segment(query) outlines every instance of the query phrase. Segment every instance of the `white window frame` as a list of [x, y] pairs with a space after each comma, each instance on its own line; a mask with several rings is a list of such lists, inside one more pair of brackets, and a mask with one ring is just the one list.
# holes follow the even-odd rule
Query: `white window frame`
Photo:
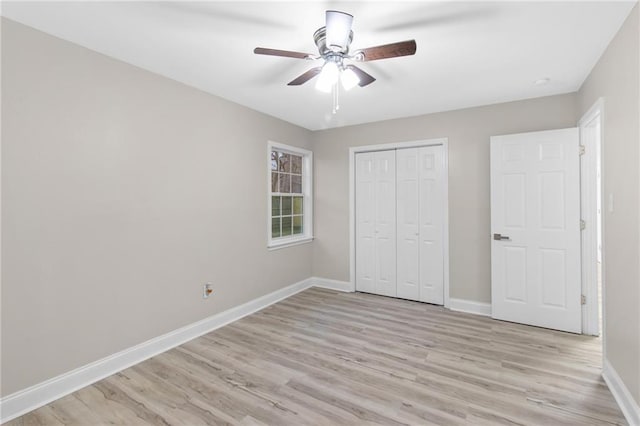
[[[268, 140], [266, 162], [267, 176], [267, 246], [270, 250], [288, 247], [295, 245], [307, 243], [313, 241], [313, 155], [312, 151]], [[272, 222], [271, 161], [271, 154], [272, 150], [288, 153], [300, 156], [302, 156], [303, 165], [302, 184], [303, 206], [303, 234], [292, 236], [271, 238]]]

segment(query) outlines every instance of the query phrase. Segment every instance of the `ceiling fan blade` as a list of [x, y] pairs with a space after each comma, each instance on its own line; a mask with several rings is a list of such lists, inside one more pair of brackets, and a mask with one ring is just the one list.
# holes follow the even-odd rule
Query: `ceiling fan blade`
[[370, 61], [391, 58], [411, 55], [415, 54], [417, 47], [415, 40], [410, 40], [406, 41], [400, 42], [390, 44], [372, 47], [363, 49], [357, 52], [356, 55], [362, 54], [362, 61]]
[[353, 65], [348, 65], [347, 68], [352, 70], [352, 71], [358, 76], [359, 80], [358, 86], [363, 87], [374, 82], [376, 79], [361, 69]]
[[268, 55], [275, 56], [288, 57], [292, 58], [303, 59], [312, 58], [313, 55], [305, 53], [299, 52], [280, 50], [267, 48], [257, 47], [253, 50], [255, 54]]
[[353, 18], [353, 16], [347, 13], [331, 10], [326, 10], [326, 45], [330, 50], [339, 51], [343, 50], [348, 46], [350, 37]]
[[290, 86], [296, 86], [301, 85], [305, 83], [314, 77], [319, 74], [322, 69], [321, 67], [318, 67], [310, 69], [290, 82], [287, 84]]

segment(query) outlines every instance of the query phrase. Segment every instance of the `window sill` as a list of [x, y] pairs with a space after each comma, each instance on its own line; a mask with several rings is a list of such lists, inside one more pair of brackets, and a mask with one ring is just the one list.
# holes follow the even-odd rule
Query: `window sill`
[[298, 239], [278, 241], [279, 242], [273, 242], [266, 247], [270, 251], [277, 250], [294, 246], [305, 244], [312, 242], [314, 238], [312, 237], [306, 237]]

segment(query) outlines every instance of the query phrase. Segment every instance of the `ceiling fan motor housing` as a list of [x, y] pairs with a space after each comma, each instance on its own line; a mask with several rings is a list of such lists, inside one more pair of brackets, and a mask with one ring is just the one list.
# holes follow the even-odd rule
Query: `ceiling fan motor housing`
[[327, 55], [334, 54], [338, 54], [347, 55], [349, 50], [349, 46], [353, 39], [353, 30], [350, 31], [349, 36], [348, 43], [344, 46], [334, 46], [328, 47], [326, 44], [326, 27], [322, 27], [315, 31], [313, 36], [315, 44], [318, 48], [319, 53], [324, 59]]

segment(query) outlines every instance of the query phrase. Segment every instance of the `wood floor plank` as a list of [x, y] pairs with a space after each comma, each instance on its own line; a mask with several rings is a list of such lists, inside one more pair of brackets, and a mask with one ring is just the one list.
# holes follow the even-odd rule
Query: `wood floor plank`
[[106, 424], [137, 425], [361, 425], [625, 425], [625, 420], [601, 376], [601, 339], [499, 321], [474, 315], [452, 312], [438, 306], [360, 293], [343, 293], [321, 289], [309, 289], [231, 324], [125, 370], [12, 421], [7, 425], [95, 425]]

